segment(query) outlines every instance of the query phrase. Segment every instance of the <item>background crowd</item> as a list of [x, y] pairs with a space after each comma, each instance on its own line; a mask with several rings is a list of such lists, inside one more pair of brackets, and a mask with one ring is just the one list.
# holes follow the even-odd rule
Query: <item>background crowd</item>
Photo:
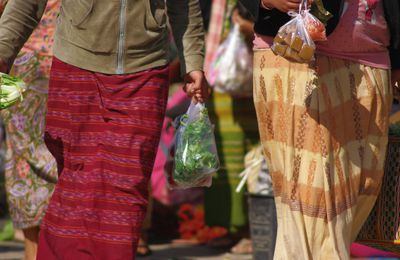
[[[328, 41], [317, 43], [318, 52], [315, 67], [290, 61], [273, 53], [271, 48], [277, 29], [291, 18], [285, 14], [294, 7], [283, 3], [297, 1], [262, 1], [257, 18], [250, 7], [233, 0], [199, 0], [206, 34], [204, 72], [208, 78], [218, 49], [236, 25], [239, 29], [247, 49], [254, 57], [254, 68], [248, 67], [254, 74], [254, 91], [232, 94], [213, 91], [206, 104], [214, 130], [221, 167], [215, 176], [211, 187], [182, 190], [169, 190], [165, 173], [172, 170], [172, 159], [169, 152], [174, 142], [174, 119], [186, 112], [191, 100], [182, 87], [186, 81], [182, 76], [179, 46], [175, 45], [172, 32], [168, 35], [169, 89], [161, 135], [149, 185], [140, 189], [148, 191], [148, 204], [137, 248], [137, 256], [151, 255], [149, 242], [160, 237], [173, 238], [176, 244], [201, 244], [214, 248], [221, 248], [240, 254], [249, 254], [253, 252], [250, 234], [246, 188], [237, 191], [244, 170], [256, 170], [256, 176], [263, 172], [272, 177], [278, 222], [276, 259], [345, 259], [351, 254], [350, 249], [372, 208], [379, 193], [384, 172], [385, 154], [388, 141], [389, 116], [392, 112], [393, 94], [392, 87], [400, 77], [399, 64], [400, 29], [385, 17], [386, 11], [383, 1], [346, 0], [331, 8], [334, 18], [327, 25]], [[41, 224], [58, 178], [57, 166], [63, 168], [46, 147], [44, 139], [53, 38], [60, 7], [60, 0], [49, 0], [40, 23], [16, 58], [10, 73], [20, 77], [29, 85], [22, 101], [13, 107], [1, 111], [4, 135], [3, 154], [4, 184], [7, 200], [7, 212], [1, 212], [12, 220], [14, 231], [7, 237], [5, 228], [2, 235], [4, 239], [18, 238], [18, 230], [22, 230], [26, 260], [36, 259]], [[267, 167], [254, 168], [244, 159], [257, 150]], [[108, 87], [117, 84], [110, 77], [95, 75]], [[76, 71], [75, 77], [91, 77], [82, 71]], [[61, 114], [62, 108], [53, 102], [51, 107]], [[75, 71], [71, 68], [61, 65], [62, 71]], [[7, 0], [0, 0], [1, 10], [7, 4]], [[158, 72], [167, 78], [166, 71], [159, 68]], [[82, 137], [79, 142], [91, 141]]]

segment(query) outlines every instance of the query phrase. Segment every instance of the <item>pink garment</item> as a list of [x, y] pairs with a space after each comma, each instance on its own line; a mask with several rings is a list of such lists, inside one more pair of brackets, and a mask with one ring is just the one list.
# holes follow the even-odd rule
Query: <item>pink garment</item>
[[206, 53], [205, 57], [204, 70], [208, 77], [208, 72], [213, 58], [215, 53], [221, 42], [221, 33], [223, 29], [223, 25], [225, 14], [226, 0], [212, 0], [212, 9], [210, 25], [208, 31], [206, 43]]
[[373, 248], [357, 243], [353, 243], [351, 246], [351, 255], [354, 257], [392, 257], [397, 258], [397, 255], [392, 253], [380, 250]]
[[[334, 32], [328, 36], [328, 40], [323, 42], [317, 42], [317, 52], [324, 55], [355, 61], [368, 66], [386, 69], [390, 69], [390, 60], [387, 48], [390, 41], [390, 37], [385, 18], [381, 0], [345, 0], [342, 17]], [[271, 37], [256, 35], [254, 42], [254, 49], [270, 48], [272, 41]]]
[[166, 179], [164, 175], [164, 171], [165, 165], [167, 161], [168, 156], [168, 150], [173, 141], [175, 131], [172, 127], [168, 127], [172, 120], [166, 116], [164, 119], [160, 141], [155, 161], [151, 178], [151, 187], [152, 197], [161, 203], [165, 205], [172, 204], [169, 195], [169, 190], [167, 186]]
[[369, 66], [386, 69], [390, 68], [390, 60], [387, 49], [390, 41], [390, 36], [384, 14], [383, 6], [381, 0], [347, 0], [344, 4], [344, 8], [341, 20], [333, 33], [328, 37], [328, 41], [324, 42], [319, 42], [317, 46], [318, 52], [331, 56], [353, 60]]
[[268, 36], [262, 35], [255, 33], [255, 36], [253, 42], [253, 48], [256, 49], [266, 49], [271, 47], [273, 43], [273, 38], [272, 36]]

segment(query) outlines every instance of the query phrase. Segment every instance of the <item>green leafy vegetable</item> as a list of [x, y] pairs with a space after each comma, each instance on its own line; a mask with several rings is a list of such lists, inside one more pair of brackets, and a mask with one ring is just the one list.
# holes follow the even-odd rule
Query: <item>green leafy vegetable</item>
[[4, 109], [9, 107], [16, 103], [16, 102], [21, 100], [23, 99], [22, 94], [26, 87], [24, 82], [20, 79], [3, 73], [0, 73], [0, 109]]
[[181, 121], [181, 125], [178, 130], [176, 143], [177, 143], [175, 155], [175, 160], [174, 181], [179, 184], [188, 185], [194, 184], [209, 174], [215, 172], [219, 167], [219, 162], [216, 150], [213, 129], [209, 121], [207, 109], [203, 108], [200, 112], [198, 118], [186, 124], [184, 121], [189, 121], [186, 114]]

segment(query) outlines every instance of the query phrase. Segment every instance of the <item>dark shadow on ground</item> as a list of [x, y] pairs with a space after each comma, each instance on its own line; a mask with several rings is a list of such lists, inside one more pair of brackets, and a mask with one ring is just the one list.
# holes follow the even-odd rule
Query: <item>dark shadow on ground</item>
[[150, 256], [146, 257], [138, 257], [138, 259], [149, 260], [191, 260], [195, 258], [202, 257], [213, 257], [213, 256], [217, 257], [225, 253], [227, 250], [220, 250], [212, 249], [208, 247], [204, 246], [188, 246], [168, 245], [168, 247], [162, 248], [159, 246], [152, 246], [154, 254]]

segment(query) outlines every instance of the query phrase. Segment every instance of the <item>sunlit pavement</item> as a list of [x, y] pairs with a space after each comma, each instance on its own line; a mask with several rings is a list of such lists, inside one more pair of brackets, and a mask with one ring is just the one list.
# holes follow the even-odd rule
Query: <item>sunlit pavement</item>
[[[143, 259], [144, 260], [250, 260], [252, 259], [251, 255], [234, 255], [220, 251], [210, 249], [205, 246], [177, 246], [170, 244], [161, 244], [159, 245], [152, 245], [151, 248], [153, 252], [152, 256], [144, 257], [138, 257], [137, 260]], [[23, 242], [6, 241], [8, 242], [0, 242], [0, 260], [23, 260]]]
[[[249, 255], [235, 255], [228, 253], [224, 253], [223, 251], [213, 250], [205, 246], [180, 246], [169, 244], [160, 244], [158, 245], [152, 245], [151, 248], [153, 252], [152, 256], [144, 257], [138, 257], [137, 260], [143, 259], [144, 260], [251, 260], [253, 256]], [[0, 242], [0, 260], [23, 260], [23, 243], [11, 241], [5, 242]], [[395, 260], [399, 260], [400, 258], [353, 258], [353, 260]]]

